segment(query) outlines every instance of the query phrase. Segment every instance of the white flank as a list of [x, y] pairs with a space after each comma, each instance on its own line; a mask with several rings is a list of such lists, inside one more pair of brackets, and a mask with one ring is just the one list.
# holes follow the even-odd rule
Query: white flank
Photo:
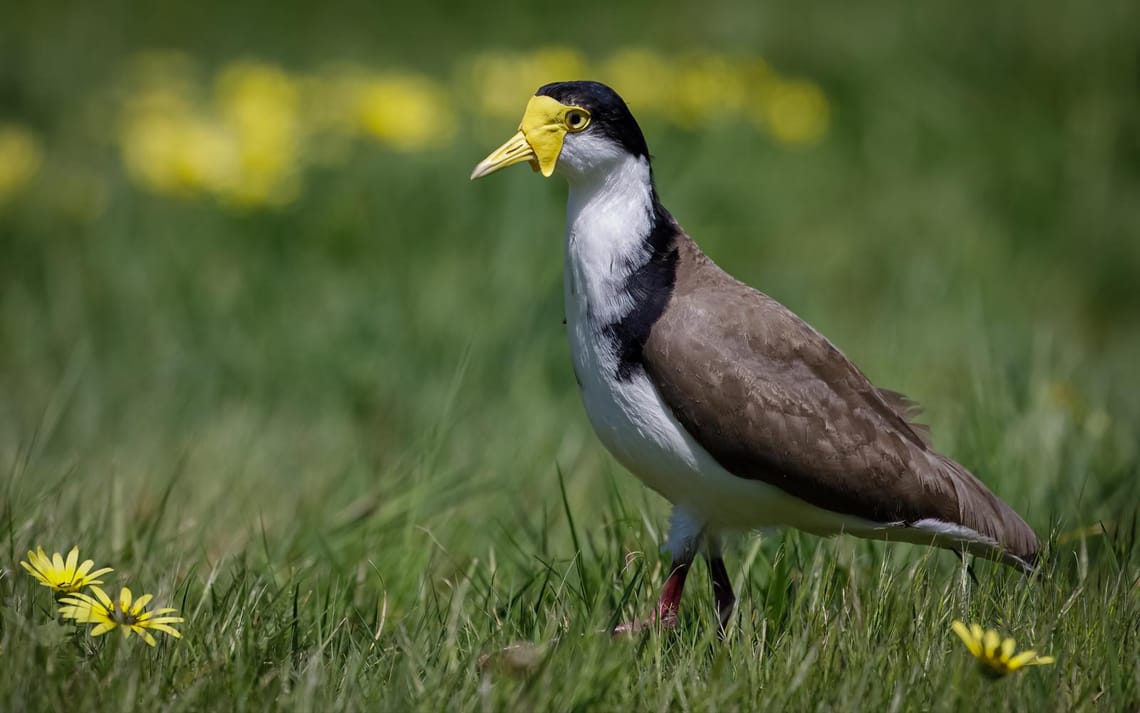
[[926, 534], [939, 541], [970, 543], [984, 545], [995, 549], [999, 547], [999, 543], [966, 526], [934, 519], [928, 518], [911, 523], [910, 528]]

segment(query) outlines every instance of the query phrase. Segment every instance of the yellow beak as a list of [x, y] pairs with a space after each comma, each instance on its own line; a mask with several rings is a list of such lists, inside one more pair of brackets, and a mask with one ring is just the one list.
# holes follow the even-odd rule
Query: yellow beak
[[564, 121], [565, 113], [572, 108], [548, 96], [534, 96], [529, 102], [517, 133], [476, 166], [471, 175], [471, 181], [523, 161], [530, 161], [533, 169], [541, 172], [545, 178], [552, 175], [561, 151], [567, 129]]
[[513, 137], [489, 155], [475, 167], [470, 177], [473, 180], [483, 177], [514, 164], [529, 160], [536, 171], [538, 170], [536, 155], [521, 128]]

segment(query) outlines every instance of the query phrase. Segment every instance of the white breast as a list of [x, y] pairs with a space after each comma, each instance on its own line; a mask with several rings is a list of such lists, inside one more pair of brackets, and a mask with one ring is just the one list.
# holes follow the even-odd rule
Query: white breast
[[690, 479], [697, 468], [696, 460], [679, 425], [667, 410], [644, 373], [636, 373], [624, 381], [617, 378], [619, 358], [612, 340], [602, 332], [605, 326], [621, 320], [635, 307], [623, 286], [631, 270], [646, 258], [642, 237], [651, 229], [652, 191], [647, 160], [627, 157], [602, 180], [572, 182], [568, 201], [564, 275], [565, 310], [573, 364], [589, 419], [603, 444], [628, 468], [650, 486], [672, 501], [681, 494], [679, 485]]

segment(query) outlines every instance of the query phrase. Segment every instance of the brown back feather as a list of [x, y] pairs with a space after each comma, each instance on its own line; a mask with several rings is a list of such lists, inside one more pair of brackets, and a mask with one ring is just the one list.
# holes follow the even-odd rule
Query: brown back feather
[[764, 481], [819, 507], [883, 523], [909, 524], [929, 518], [970, 528], [998, 544], [991, 557], [1033, 562], [1038, 539], [1024, 521], [962, 466], [930, 449], [929, 429], [909, 422], [918, 412], [917, 404], [896, 392], [878, 389], [829, 341], [773, 299], [733, 279], [706, 257], [682, 232], [676, 237], [679, 260], [674, 292], [664, 314], [653, 327], [643, 353], [646, 368], [679, 421], [722, 466], [739, 477]]

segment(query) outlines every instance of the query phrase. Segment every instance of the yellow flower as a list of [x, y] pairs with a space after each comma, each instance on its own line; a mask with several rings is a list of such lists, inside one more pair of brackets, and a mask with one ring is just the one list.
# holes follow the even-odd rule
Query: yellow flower
[[392, 73], [366, 77], [357, 85], [355, 112], [360, 127], [373, 137], [395, 148], [410, 151], [445, 145], [450, 141], [455, 129], [455, 121], [444, 90], [432, 80], [421, 75]]
[[42, 152], [36, 139], [29, 131], [19, 126], [0, 124], [0, 199], [9, 194], [14, 193], [28, 183], [38, 173], [42, 160]]
[[273, 65], [243, 60], [226, 66], [215, 78], [214, 101], [208, 102], [187, 61], [148, 59], [135, 74], [138, 78], [125, 93], [119, 138], [128, 172], [135, 181], [156, 192], [185, 197], [207, 194], [233, 206], [283, 205], [294, 199], [298, 192], [303, 130], [299, 120], [300, 91], [294, 78]]
[[1052, 664], [1056, 660], [1051, 656], [1038, 656], [1034, 650], [1028, 650], [1015, 655], [1016, 641], [1011, 638], [1003, 638], [994, 630], [984, 630], [977, 624], [967, 625], [955, 619], [952, 623], [952, 629], [964, 643], [970, 652], [980, 663], [988, 674], [999, 676], [1004, 676], [1027, 666]]
[[738, 63], [718, 54], [692, 54], [682, 59], [677, 65], [673, 79], [673, 100], [669, 108], [671, 119], [677, 124], [685, 128], [693, 128], [736, 115], [744, 105], [747, 98], [746, 87]]
[[649, 49], [633, 48], [620, 50], [610, 57], [599, 73], [603, 80], [615, 88], [635, 113], [641, 112], [654, 113], [667, 107], [672, 100], [673, 90], [672, 84], [676, 76], [676, 69], [666, 56]]
[[125, 587], [121, 589], [118, 600], [114, 602], [99, 586], [92, 586], [95, 597], [80, 592], [60, 600], [64, 605], [59, 611], [61, 616], [72, 619], [79, 623], [97, 624], [91, 631], [91, 636], [99, 636], [119, 627], [125, 639], [133, 632], [153, 647], [157, 643], [150, 630], [160, 631], [177, 638], [183, 637], [171, 624], [182, 623], [185, 619], [175, 616], [165, 616], [177, 610], [172, 608], [163, 608], [152, 611], [144, 611], [153, 596], [146, 593], [134, 599], [130, 590]]
[[520, 97], [528, 97], [541, 86], [551, 82], [581, 79], [590, 75], [584, 55], [571, 48], [556, 46], [547, 46], [528, 53], [512, 53], [493, 52], [478, 54], [465, 64], [470, 68], [469, 76], [480, 111], [486, 116], [498, 119], [517, 119], [520, 108]]
[[[540, 76], [547, 78], [543, 83], [550, 81], [562, 81], [579, 79], [588, 75], [585, 58], [579, 51], [565, 46], [546, 46], [534, 50], [525, 57], [526, 71], [538, 82]], [[530, 89], [531, 93], [542, 84], [536, 84]]]
[[191, 195], [199, 191], [219, 192], [236, 183], [240, 172], [240, 159], [237, 141], [224, 128], [181, 109], [148, 109], [136, 113], [124, 122], [122, 139], [124, 160], [132, 177], [155, 192], [179, 195]]
[[228, 66], [216, 79], [216, 104], [228, 134], [236, 138], [239, 171], [236, 180], [221, 191], [226, 198], [242, 205], [255, 205], [267, 203], [285, 204], [295, 198], [298, 188], [296, 177], [302, 140], [298, 111], [300, 99], [296, 81], [283, 71], [271, 65], [241, 60]]
[[112, 571], [111, 567], [91, 571], [94, 564], [92, 560], [85, 560], [82, 564], [78, 563], [79, 550], [77, 546], [71, 549], [65, 561], [60, 553], [54, 553], [50, 559], [41, 546], [35, 552], [28, 550], [27, 557], [28, 561], [19, 562], [28, 572], [45, 586], [50, 587], [53, 591], [68, 594], [75, 593], [87, 586], [103, 583], [97, 577]]
[[811, 82], [800, 80], [780, 80], [772, 83], [766, 97], [765, 115], [769, 132], [780, 143], [792, 145], [810, 145], [820, 142], [829, 129], [830, 113], [828, 101], [820, 88]]

